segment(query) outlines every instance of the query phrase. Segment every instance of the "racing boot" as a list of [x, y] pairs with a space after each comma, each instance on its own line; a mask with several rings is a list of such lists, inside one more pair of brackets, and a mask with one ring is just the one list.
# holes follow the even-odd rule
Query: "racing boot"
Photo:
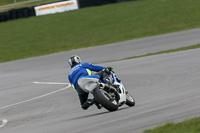
[[94, 104], [94, 100], [92, 99], [87, 99], [87, 100], [82, 106], [83, 109], [86, 110], [91, 106]]

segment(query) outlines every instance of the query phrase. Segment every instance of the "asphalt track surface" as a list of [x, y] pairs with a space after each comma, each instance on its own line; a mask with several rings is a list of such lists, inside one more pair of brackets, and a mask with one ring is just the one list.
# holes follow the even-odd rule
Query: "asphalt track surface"
[[[151, 128], [169, 121], [180, 121], [189, 118], [200, 116], [200, 49], [191, 50], [173, 53], [152, 56], [122, 61], [106, 63], [101, 63], [105, 61], [127, 57], [181, 47], [200, 43], [200, 29], [186, 31], [133, 40], [101, 46], [88, 48], [44, 56], [4, 63], [0, 63], [0, 133], [132, 133], [141, 132], [145, 129]], [[123, 106], [117, 111], [111, 113], [104, 109], [98, 110], [94, 105], [86, 111], [81, 110], [77, 94], [68, 83], [67, 76], [69, 69], [67, 62], [69, 55], [79, 54], [85, 62], [87, 61], [101, 65], [114, 67], [118, 76], [123, 82], [129, 93], [133, 95], [136, 101], [136, 107], [131, 107]]]

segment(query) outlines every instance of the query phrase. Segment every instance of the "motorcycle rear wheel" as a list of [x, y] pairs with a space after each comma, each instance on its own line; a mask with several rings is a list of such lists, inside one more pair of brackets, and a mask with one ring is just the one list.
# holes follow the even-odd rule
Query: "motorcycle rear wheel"
[[111, 98], [110, 94], [103, 90], [99, 90], [98, 88], [94, 90], [93, 93], [95, 100], [97, 100], [103, 107], [109, 111], [116, 111], [118, 109], [118, 105], [117, 101], [113, 100], [111, 100]]

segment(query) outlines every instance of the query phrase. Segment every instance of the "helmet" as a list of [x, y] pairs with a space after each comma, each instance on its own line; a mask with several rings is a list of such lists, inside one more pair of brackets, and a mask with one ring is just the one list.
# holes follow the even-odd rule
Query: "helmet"
[[72, 67], [77, 64], [81, 63], [81, 58], [79, 56], [75, 55], [71, 57], [70, 58], [68, 62], [71, 67]]

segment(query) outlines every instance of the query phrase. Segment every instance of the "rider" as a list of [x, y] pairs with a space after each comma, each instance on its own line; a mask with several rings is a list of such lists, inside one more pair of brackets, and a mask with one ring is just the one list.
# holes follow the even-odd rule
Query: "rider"
[[87, 110], [90, 106], [94, 104], [96, 105], [99, 110], [101, 107], [98, 102], [97, 102], [93, 99], [88, 99], [88, 95], [90, 94], [82, 90], [78, 84], [78, 82], [79, 78], [83, 78], [84, 77], [88, 78], [89, 75], [89, 78], [99, 78], [100, 80], [100, 76], [98, 75], [91, 75], [91, 71], [99, 72], [100, 71], [107, 68], [100, 66], [99, 66], [84, 62], [85, 63], [81, 63], [81, 58], [79, 56], [75, 55], [71, 57], [70, 56], [69, 63], [70, 67], [71, 65], [71, 69], [68, 75], [68, 78], [72, 86], [78, 93], [78, 94], [80, 101], [82, 109]]

